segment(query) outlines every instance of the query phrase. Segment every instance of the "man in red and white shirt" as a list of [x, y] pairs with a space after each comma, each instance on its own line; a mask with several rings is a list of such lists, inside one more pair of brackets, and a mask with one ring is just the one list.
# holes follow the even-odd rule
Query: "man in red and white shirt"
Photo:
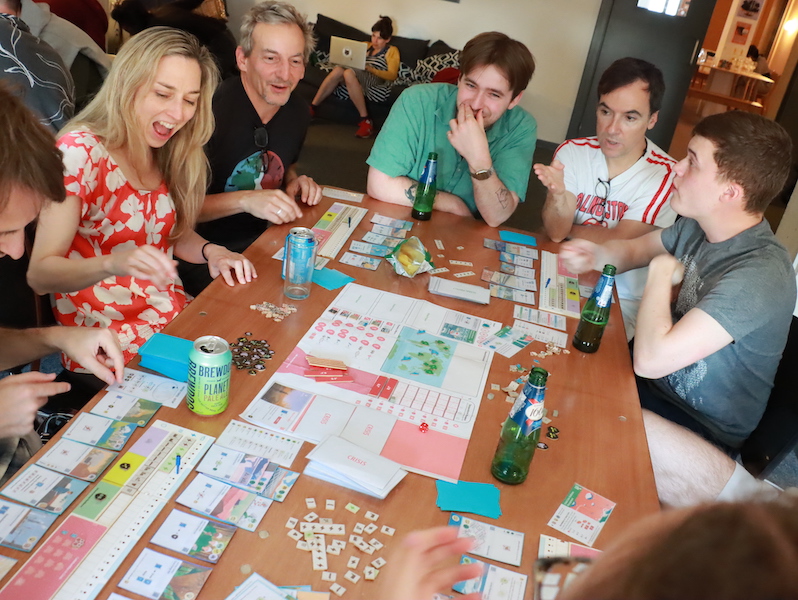
[[[669, 198], [672, 188], [674, 160], [645, 136], [656, 123], [665, 87], [661, 71], [651, 63], [635, 58], [624, 58], [616, 61], [603, 73], [598, 85], [597, 136], [567, 140], [557, 150], [550, 166], [535, 164], [535, 172], [548, 191], [542, 214], [545, 229], [551, 240], [560, 241], [568, 237], [584, 238], [599, 243], [612, 239], [630, 239], [672, 224], [676, 216], [670, 207]], [[628, 338], [633, 338], [637, 310], [646, 279], [646, 269], [638, 269], [618, 275], [616, 282]]]

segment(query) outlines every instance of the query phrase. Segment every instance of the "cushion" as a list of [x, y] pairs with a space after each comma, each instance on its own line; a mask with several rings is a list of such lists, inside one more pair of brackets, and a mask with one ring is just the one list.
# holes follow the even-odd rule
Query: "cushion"
[[459, 68], [459, 58], [460, 52], [456, 50], [443, 54], [438, 54], [430, 56], [418, 62], [417, 66], [409, 77], [408, 83], [429, 83], [441, 71], [448, 68]]
[[429, 57], [438, 54], [443, 54], [450, 53], [456, 51], [456, 49], [451, 47], [447, 44], [441, 40], [436, 41], [436, 42], [429, 46], [426, 57]]
[[314, 32], [317, 39], [316, 50], [322, 52], [329, 53], [330, 47], [330, 37], [333, 36], [360, 41], [368, 42], [371, 38], [370, 33], [366, 33], [356, 28], [321, 14], [318, 14], [316, 23], [314, 27]]
[[401, 62], [407, 65], [411, 70], [415, 68], [418, 62], [427, 55], [429, 40], [421, 40], [409, 38], [405, 38], [400, 36], [393, 36], [390, 43], [398, 48], [400, 55]]
[[432, 83], [448, 83], [456, 85], [458, 83], [460, 74], [460, 69], [453, 67], [446, 67], [434, 75], [432, 79]]

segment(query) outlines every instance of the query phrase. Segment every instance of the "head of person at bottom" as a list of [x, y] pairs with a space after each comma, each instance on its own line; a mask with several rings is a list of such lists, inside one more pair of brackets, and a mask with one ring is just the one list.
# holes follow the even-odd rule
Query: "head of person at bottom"
[[518, 104], [535, 71], [535, 63], [532, 54], [524, 44], [510, 38], [501, 32], [484, 32], [471, 39], [462, 50], [460, 58], [460, 68], [461, 74], [458, 82], [457, 105], [467, 105], [475, 115], [482, 114], [483, 125], [487, 128], [494, 124], [505, 112]]
[[598, 141], [602, 152], [607, 159], [613, 160], [628, 161], [631, 165], [642, 156], [646, 148], [646, 133], [656, 125], [665, 90], [665, 85], [662, 73], [655, 65], [638, 58], [626, 57], [615, 61], [603, 72], [597, 87], [597, 116], [596, 129]]
[[298, 10], [287, 2], [267, 1], [254, 5], [243, 18], [240, 33], [240, 44], [236, 51], [237, 62], [245, 91], [255, 104], [255, 98], [267, 105], [278, 108], [286, 104], [292, 92], [304, 76], [305, 68], [315, 44], [312, 27]]
[[785, 599], [798, 597], [798, 506], [793, 502], [788, 504], [757, 502], [744, 503], [717, 503], [687, 509], [667, 511], [653, 515], [632, 526], [606, 549], [604, 553], [562, 593], [561, 600], [614, 600], [618, 599], [653, 600], [720, 600]]
[[63, 202], [65, 195], [61, 152], [56, 148], [52, 135], [8, 86], [0, 81], [0, 139], [6, 141], [0, 144], [0, 240], [0, 257], [9, 256], [17, 261], [25, 254], [25, 227], [36, 219], [42, 207], [48, 202]]
[[671, 199], [672, 208], [682, 216], [693, 218], [703, 224], [708, 222], [729, 223], [731, 217], [759, 222], [771, 201], [782, 191], [792, 165], [792, 140], [782, 126], [762, 116], [740, 111], [730, 111], [707, 117], [699, 122], [688, 145], [688, 156], [676, 165], [675, 191]]
[[134, 36], [123, 46], [115, 60], [106, 82], [90, 104], [64, 128], [64, 132], [85, 126], [102, 139], [109, 149], [124, 149], [134, 166], [148, 164], [150, 154], [154, 155], [175, 204], [178, 219], [171, 236], [176, 239], [193, 229], [207, 183], [207, 167], [203, 147], [212, 134], [214, 124], [211, 108], [212, 96], [218, 81], [218, 71], [211, 55], [193, 35], [173, 28], [153, 27]]

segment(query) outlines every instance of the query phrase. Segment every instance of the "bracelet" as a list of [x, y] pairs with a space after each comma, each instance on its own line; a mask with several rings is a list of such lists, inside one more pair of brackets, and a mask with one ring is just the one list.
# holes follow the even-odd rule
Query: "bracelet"
[[212, 242], [206, 242], [202, 247], [201, 252], [202, 256], [205, 260], [207, 262], [209, 260], [205, 253], [205, 250], [207, 246], [212, 244]]

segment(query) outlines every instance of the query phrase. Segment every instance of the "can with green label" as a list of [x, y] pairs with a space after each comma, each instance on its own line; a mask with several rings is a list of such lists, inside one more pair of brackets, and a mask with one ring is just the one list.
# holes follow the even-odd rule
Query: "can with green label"
[[199, 415], [210, 416], [222, 413], [228, 407], [232, 356], [228, 342], [217, 336], [208, 335], [198, 338], [194, 343], [189, 355], [187, 402], [188, 408]]

